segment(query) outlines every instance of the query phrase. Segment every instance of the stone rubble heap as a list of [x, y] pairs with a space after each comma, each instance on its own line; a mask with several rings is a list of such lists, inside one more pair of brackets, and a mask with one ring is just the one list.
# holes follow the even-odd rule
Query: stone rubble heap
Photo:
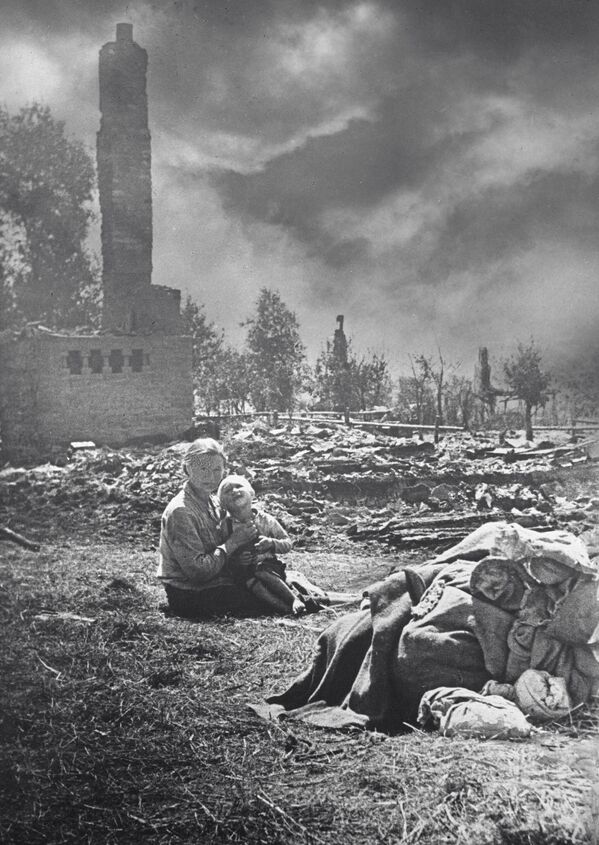
[[[272, 429], [262, 423], [248, 424], [224, 440], [232, 471], [248, 474], [262, 503], [284, 523], [300, 547], [323, 543], [327, 547], [359, 541], [376, 542], [392, 549], [452, 543], [486, 520], [510, 519], [528, 527], [554, 527], [561, 524], [578, 533], [594, 529], [599, 519], [599, 498], [584, 493], [570, 501], [555, 478], [580, 465], [584, 473], [597, 469], [582, 447], [529, 444], [497, 447], [496, 440], [468, 434], [451, 435], [436, 445], [429, 441], [392, 437], [357, 429], [347, 430], [312, 424]], [[39, 541], [55, 533], [84, 533], [108, 540], [130, 540], [155, 546], [163, 508], [182, 483], [181, 457], [188, 444], [182, 441], [163, 448], [154, 446], [132, 449], [93, 448], [74, 451], [66, 459], [29, 468], [6, 467], [0, 471], [0, 522]]]

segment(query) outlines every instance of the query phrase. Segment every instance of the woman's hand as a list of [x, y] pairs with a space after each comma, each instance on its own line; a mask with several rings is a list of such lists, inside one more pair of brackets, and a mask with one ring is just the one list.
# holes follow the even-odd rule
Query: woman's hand
[[264, 553], [269, 551], [274, 550], [274, 543], [272, 538], [261, 537], [255, 545], [256, 552], [260, 553]]

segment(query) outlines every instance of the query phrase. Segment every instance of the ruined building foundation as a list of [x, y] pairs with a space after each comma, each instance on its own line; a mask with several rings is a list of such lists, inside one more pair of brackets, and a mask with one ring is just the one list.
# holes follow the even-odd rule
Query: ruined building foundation
[[120, 445], [134, 439], [175, 438], [192, 425], [193, 392], [191, 368], [191, 339], [180, 335], [180, 290], [152, 284], [152, 225], [151, 156], [146, 87], [147, 52], [134, 43], [131, 24], [117, 24], [116, 40], [103, 46], [100, 52], [100, 97], [101, 123], [97, 141], [98, 174], [102, 224], [103, 290], [103, 332], [91, 335], [59, 334], [31, 326], [18, 335], [6, 331], [0, 338], [0, 423], [4, 459], [20, 460], [75, 440], [93, 440], [96, 444]]

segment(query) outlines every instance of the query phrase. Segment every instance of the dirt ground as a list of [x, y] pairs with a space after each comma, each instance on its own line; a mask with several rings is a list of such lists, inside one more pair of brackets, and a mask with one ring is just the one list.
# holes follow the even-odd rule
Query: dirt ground
[[[525, 742], [449, 739], [413, 728], [393, 738], [374, 732], [334, 733], [296, 722], [273, 723], [260, 719], [247, 705], [284, 688], [308, 664], [318, 634], [347, 608], [332, 608], [304, 618], [219, 619], [197, 623], [166, 616], [162, 590], [154, 578], [161, 509], [180, 483], [180, 447], [163, 450], [99, 451], [32, 468], [6, 468], [0, 471], [0, 521], [41, 544], [39, 552], [0, 544], [0, 842], [5, 843], [291, 843], [407, 843], [478, 845], [576, 845], [599, 842], [599, 707], [582, 707], [567, 721], [538, 730]], [[455, 501], [426, 513], [472, 512], [478, 481], [496, 483], [494, 496], [537, 516], [588, 534], [599, 552], [597, 464], [578, 470], [559, 467], [548, 493], [539, 492], [538, 458], [520, 481], [535, 488], [513, 488], [515, 477], [499, 458], [475, 458], [466, 477], [459, 445], [406, 458], [395, 440], [355, 434], [349, 446], [338, 433], [290, 436], [284, 431], [265, 440], [252, 436], [227, 445], [240, 467], [251, 466], [269, 505], [285, 520], [297, 543], [287, 562], [324, 588], [356, 593], [408, 562], [423, 561], [435, 553], [434, 545], [405, 551], [382, 541], [350, 538], [347, 527], [420, 517], [423, 505], [402, 500], [396, 479], [407, 472], [413, 485], [426, 473], [454, 485]], [[343, 473], [358, 454], [366, 462], [361, 475], [325, 478], [323, 467], [338, 459]], [[406, 464], [389, 474], [390, 460]], [[554, 478], [551, 465], [539, 477]]]
[[[36, 553], [3, 543], [0, 570], [0, 623], [2, 627], [0, 728], [1, 752], [0, 841], [8, 843], [345, 843], [429, 843], [556, 845], [598, 842], [597, 715], [589, 707], [566, 723], [540, 730], [527, 742], [451, 740], [416, 729], [394, 738], [371, 732], [334, 733], [295, 722], [276, 724], [259, 719], [246, 705], [287, 684], [308, 663], [316, 636], [341, 610], [332, 609], [304, 618], [225, 619], [196, 623], [165, 616], [162, 591], [154, 580], [155, 552], [143, 537], [136, 544], [57, 534]], [[429, 552], [398, 553], [372, 546], [339, 544], [340, 549], [292, 552], [292, 564], [325, 588], [358, 591], [408, 560], [424, 559]]]

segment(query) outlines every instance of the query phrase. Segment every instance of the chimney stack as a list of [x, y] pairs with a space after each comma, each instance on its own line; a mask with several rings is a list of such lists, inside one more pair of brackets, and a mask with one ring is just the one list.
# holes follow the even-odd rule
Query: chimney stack
[[116, 41], [105, 44], [100, 50], [99, 73], [101, 121], [97, 139], [97, 163], [102, 226], [103, 286], [104, 290], [103, 325], [105, 329], [132, 332], [152, 330], [149, 324], [152, 265], [152, 207], [151, 154], [146, 85], [147, 53], [133, 41], [133, 28], [131, 23], [118, 23], [116, 27]]

